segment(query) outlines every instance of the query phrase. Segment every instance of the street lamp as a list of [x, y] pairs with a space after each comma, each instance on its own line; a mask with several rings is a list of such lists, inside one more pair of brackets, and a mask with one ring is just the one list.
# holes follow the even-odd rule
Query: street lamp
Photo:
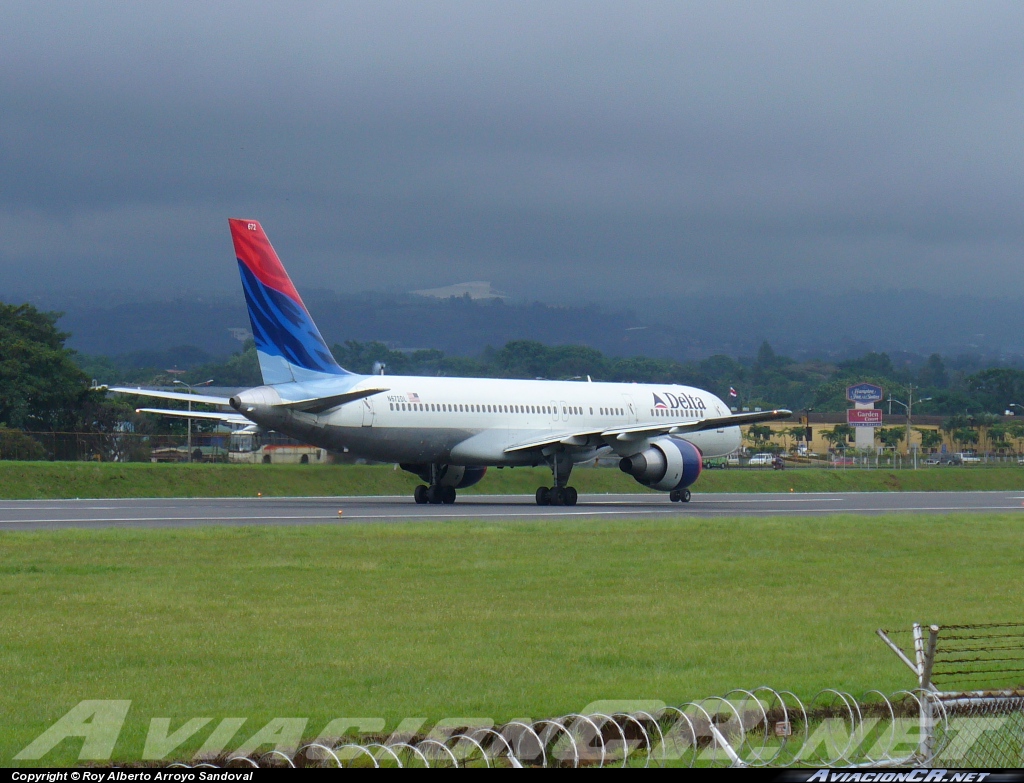
[[[891, 403], [895, 403], [903, 407], [907, 412], [907, 417], [906, 432], [908, 455], [911, 453], [911, 435], [912, 415], [913, 395], [914, 387], [910, 384], [909, 389], [908, 403], [904, 403], [894, 398], [890, 394], [888, 401], [890, 404], [890, 414], [891, 412]], [[917, 469], [917, 453], [915, 449], [913, 453], [914, 459], [914, 469]], [[931, 400], [931, 397], [917, 399], [918, 404], [919, 403]]]
[[[188, 462], [192, 463], [192, 416], [187, 417], [187, 438]], [[200, 383], [191, 384], [175, 379], [172, 383], [184, 386], [189, 390], [190, 395], [194, 393], [194, 387], [207, 386], [213, 382], [213, 378]], [[188, 405], [188, 412], [192, 413], [192, 402], [189, 398]]]

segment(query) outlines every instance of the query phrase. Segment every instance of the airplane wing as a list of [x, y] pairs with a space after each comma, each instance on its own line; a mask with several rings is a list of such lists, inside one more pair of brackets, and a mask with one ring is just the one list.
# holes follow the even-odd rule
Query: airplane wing
[[788, 418], [792, 415], [791, 411], [783, 409], [778, 410], [740, 414], [694, 421], [660, 422], [656, 424], [647, 424], [596, 430], [558, 433], [505, 448], [506, 453], [536, 449], [558, 444], [570, 446], [584, 446], [590, 438], [597, 437], [605, 441], [612, 440], [634, 440], [661, 435], [685, 434], [702, 431]]
[[558, 433], [507, 447], [503, 452], [508, 453], [536, 449], [558, 444], [570, 446], [585, 446], [590, 438], [600, 436], [601, 431], [578, 431]]
[[621, 440], [629, 440], [635, 437], [646, 437], [659, 434], [682, 434], [743, 425], [789, 418], [793, 413], [785, 409], [739, 414], [693, 421], [657, 423], [609, 429], [602, 432], [603, 437], [614, 437]]
[[225, 412], [207, 412], [149, 408], [140, 408], [135, 410], [138, 413], [149, 413], [177, 417], [221, 421], [233, 424], [243, 424], [252, 425], [251, 421], [241, 414]]
[[100, 386], [95, 389], [118, 393], [152, 397], [162, 399], [186, 401], [205, 404], [229, 406], [229, 398], [178, 392], [172, 392], [160, 390], [126, 387], [112, 387]]

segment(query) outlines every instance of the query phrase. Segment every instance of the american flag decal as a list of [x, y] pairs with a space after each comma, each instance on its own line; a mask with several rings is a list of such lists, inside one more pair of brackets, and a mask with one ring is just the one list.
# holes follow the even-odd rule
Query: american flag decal
[[419, 394], [411, 392], [407, 392], [408, 401], [417, 403], [420, 402]]

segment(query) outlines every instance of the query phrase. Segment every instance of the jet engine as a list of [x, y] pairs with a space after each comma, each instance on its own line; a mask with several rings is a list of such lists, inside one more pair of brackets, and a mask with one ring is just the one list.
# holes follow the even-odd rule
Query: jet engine
[[[437, 477], [439, 486], [450, 486], [456, 489], [461, 489], [472, 486], [482, 480], [487, 470], [485, 466], [468, 466], [444, 465], [439, 467]], [[428, 485], [431, 481], [431, 466], [420, 464], [400, 464], [402, 469], [417, 475]]]
[[640, 483], [651, 488], [666, 491], [683, 489], [693, 484], [700, 475], [702, 467], [702, 455], [694, 445], [683, 439], [667, 437], [654, 441], [647, 450], [622, 459], [619, 464], [620, 470], [631, 475]]

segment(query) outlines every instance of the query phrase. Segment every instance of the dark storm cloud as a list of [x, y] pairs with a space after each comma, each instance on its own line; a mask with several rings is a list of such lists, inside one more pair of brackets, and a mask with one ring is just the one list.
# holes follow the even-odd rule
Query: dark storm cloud
[[850, 278], [859, 289], [877, 285], [1020, 295], [1022, 288], [1022, 115], [1024, 7], [1017, 4], [805, 4], [395, 3], [291, 4], [3, 4], [0, 34], [0, 286], [23, 291], [51, 288], [226, 288], [235, 284], [226, 217], [260, 217], [301, 287], [408, 289], [480, 278], [527, 297], [642, 296], [740, 288], [825, 287]]

